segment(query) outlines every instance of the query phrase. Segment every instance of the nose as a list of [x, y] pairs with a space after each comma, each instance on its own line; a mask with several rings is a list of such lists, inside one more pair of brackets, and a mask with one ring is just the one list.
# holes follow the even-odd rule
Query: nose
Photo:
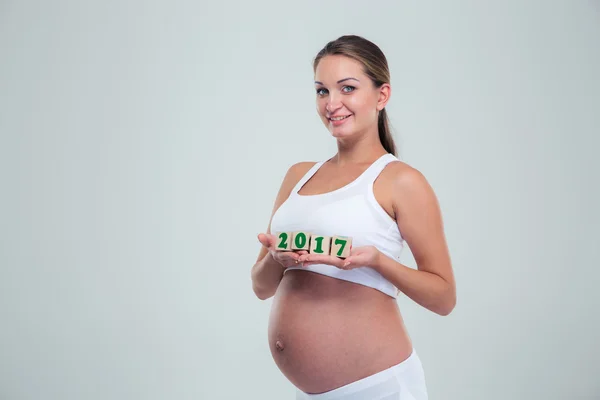
[[326, 105], [326, 111], [330, 114], [332, 114], [341, 107], [341, 102], [332, 98], [330, 98]]

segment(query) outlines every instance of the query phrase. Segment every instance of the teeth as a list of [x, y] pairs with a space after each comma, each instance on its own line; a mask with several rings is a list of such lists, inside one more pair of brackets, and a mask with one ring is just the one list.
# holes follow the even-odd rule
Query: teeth
[[331, 120], [336, 121], [338, 121], [346, 118], [350, 116], [348, 115], [349, 116], [339, 117], [331, 118]]

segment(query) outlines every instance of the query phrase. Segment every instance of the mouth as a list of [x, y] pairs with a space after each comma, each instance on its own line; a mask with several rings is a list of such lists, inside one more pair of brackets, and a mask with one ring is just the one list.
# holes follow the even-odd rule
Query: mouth
[[348, 114], [350, 115], [328, 118], [328, 119], [332, 125], [337, 126], [341, 125], [342, 124], [352, 116], [352, 114]]
[[330, 121], [339, 121], [347, 118], [351, 116], [351, 113], [350, 115], [334, 117], [328, 118]]

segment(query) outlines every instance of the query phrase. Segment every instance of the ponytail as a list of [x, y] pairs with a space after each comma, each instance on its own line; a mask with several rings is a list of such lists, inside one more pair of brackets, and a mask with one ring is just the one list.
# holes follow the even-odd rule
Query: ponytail
[[380, 111], [378, 119], [378, 129], [380, 141], [387, 152], [397, 156], [395, 143], [389, 127], [389, 122], [387, 114], [385, 108]]

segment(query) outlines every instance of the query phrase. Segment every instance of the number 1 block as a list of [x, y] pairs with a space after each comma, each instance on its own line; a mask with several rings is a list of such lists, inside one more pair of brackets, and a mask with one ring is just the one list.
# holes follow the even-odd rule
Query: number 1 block
[[277, 241], [275, 245], [276, 250], [279, 251], [292, 251], [292, 233], [290, 232], [281, 232], [277, 234]]
[[340, 258], [347, 258], [350, 254], [351, 249], [352, 245], [352, 238], [343, 236], [333, 236], [331, 244], [331, 250], [330, 255]]
[[331, 246], [331, 237], [327, 236], [323, 236], [314, 234], [311, 237], [310, 249], [309, 254], [322, 254], [329, 255]]
[[310, 242], [311, 234], [307, 232], [302, 231], [293, 232], [292, 239], [292, 250], [296, 251], [299, 250], [309, 250], [310, 246]]

